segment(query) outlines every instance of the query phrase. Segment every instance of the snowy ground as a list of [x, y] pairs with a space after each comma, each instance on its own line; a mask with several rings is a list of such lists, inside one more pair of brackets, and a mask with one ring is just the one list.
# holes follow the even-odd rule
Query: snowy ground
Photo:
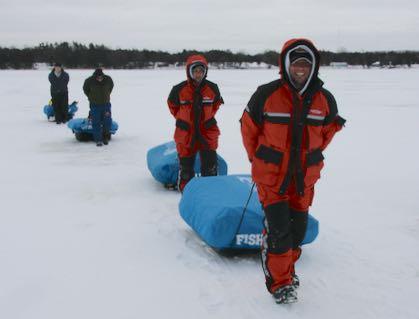
[[[297, 268], [302, 282], [297, 305], [277, 306], [266, 292], [258, 256], [222, 257], [203, 244], [178, 215], [179, 194], [165, 190], [152, 179], [146, 168], [146, 152], [151, 147], [171, 139], [174, 125], [165, 102], [172, 85], [184, 79], [184, 72], [177, 70], [109, 71], [116, 84], [112, 98], [114, 119], [120, 124], [120, 130], [109, 145], [100, 149], [90, 143], [78, 143], [66, 127], [47, 122], [41, 110], [50, 97], [46, 71], [0, 71], [0, 81], [2, 141], [0, 199], [0, 318], [18, 319], [233, 318], [404, 318], [419, 318], [419, 171], [418, 167], [419, 105], [419, 73], [415, 70], [353, 70], [325, 69], [321, 76], [338, 101], [340, 112], [348, 121], [347, 126], [336, 138], [326, 153], [326, 167], [318, 184], [312, 214], [320, 220], [320, 234], [316, 242], [306, 248]], [[218, 83], [226, 103], [217, 115], [221, 130], [220, 152], [229, 163], [230, 173], [249, 173], [249, 167], [241, 142], [238, 120], [249, 97], [258, 85], [277, 78], [277, 70], [213, 70], [208, 78]], [[79, 100], [79, 116], [86, 116], [88, 107], [81, 89], [84, 80], [92, 71], [70, 70], [70, 100]]]

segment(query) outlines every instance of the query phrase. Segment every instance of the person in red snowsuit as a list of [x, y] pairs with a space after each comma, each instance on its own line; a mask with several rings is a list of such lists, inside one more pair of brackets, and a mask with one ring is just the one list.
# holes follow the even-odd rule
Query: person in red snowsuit
[[186, 184], [195, 176], [194, 165], [196, 155], [199, 151], [201, 163], [201, 176], [212, 176], [217, 175], [217, 156], [218, 138], [220, 134], [215, 115], [223, 101], [218, 86], [214, 83], [207, 80], [208, 64], [204, 56], [200, 55], [192, 55], [187, 59], [186, 68], [187, 80], [180, 83], [172, 88], [168, 98], [168, 104], [171, 114], [176, 118], [176, 126], [174, 137], [179, 159], [179, 168], [178, 188], [182, 192]]
[[241, 130], [243, 142], [252, 166], [252, 177], [257, 186], [259, 198], [263, 206], [265, 215], [265, 227], [262, 251], [262, 263], [268, 289], [278, 303], [288, 303], [297, 301], [296, 288], [300, 285], [294, 266], [301, 253], [300, 246], [305, 235], [309, 208], [313, 200], [315, 183], [320, 177], [320, 172], [324, 164], [323, 152], [334, 136], [344, 126], [345, 120], [339, 116], [335, 99], [331, 93], [323, 87], [323, 83], [318, 77], [320, 62], [319, 53], [311, 41], [304, 39], [291, 39], [284, 44], [280, 57], [281, 78], [259, 87], [251, 98], [241, 118]]

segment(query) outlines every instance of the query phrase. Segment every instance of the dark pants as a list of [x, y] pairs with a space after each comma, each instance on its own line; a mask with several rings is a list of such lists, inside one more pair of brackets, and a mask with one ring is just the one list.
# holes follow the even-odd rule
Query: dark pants
[[308, 215], [308, 211], [299, 211], [290, 207], [288, 201], [283, 201], [264, 207], [265, 217], [265, 222], [264, 239], [262, 247], [262, 265], [265, 273], [267, 289], [273, 293], [275, 290], [292, 282], [292, 275], [295, 271], [294, 266], [301, 254], [300, 246], [304, 238], [307, 226]]
[[93, 136], [95, 142], [102, 142], [104, 136], [109, 136], [112, 123], [111, 112], [111, 102], [106, 104], [99, 105], [91, 104], [90, 107], [90, 113], [92, 122]]
[[[178, 189], [182, 192], [187, 183], [195, 176], [194, 166], [196, 154], [190, 157], [180, 157], [179, 160], [179, 172]], [[201, 163], [201, 176], [216, 176], [218, 171], [217, 170], [217, 154], [215, 150], [200, 150], [199, 152]]]
[[63, 92], [65, 93], [60, 93], [52, 94], [52, 103], [54, 111], [55, 119], [57, 123], [65, 122], [67, 121], [68, 111], [68, 92]]

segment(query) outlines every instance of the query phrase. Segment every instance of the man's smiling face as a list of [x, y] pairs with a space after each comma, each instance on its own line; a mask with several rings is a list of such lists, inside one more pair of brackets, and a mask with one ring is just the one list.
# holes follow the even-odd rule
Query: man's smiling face
[[290, 75], [293, 82], [298, 85], [302, 87], [306, 82], [310, 74], [312, 66], [313, 65], [306, 60], [304, 59], [299, 59], [295, 61], [290, 65]]

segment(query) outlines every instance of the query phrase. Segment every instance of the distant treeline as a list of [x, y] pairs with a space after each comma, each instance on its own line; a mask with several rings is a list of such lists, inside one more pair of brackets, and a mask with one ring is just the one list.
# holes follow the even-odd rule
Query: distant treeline
[[[53, 64], [58, 61], [68, 68], [93, 68], [99, 66], [107, 68], [125, 69], [148, 68], [158, 63], [162, 66], [183, 64], [190, 54], [203, 53], [209, 62], [229, 67], [236, 67], [243, 63], [264, 63], [274, 66], [278, 66], [279, 52], [275, 51], [268, 51], [254, 55], [242, 53], [234, 53], [228, 50], [212, 50], [203, 52], [182, 50], [182, 52], [174, 53], [159, 51], [128, 49], [112, 49], [102, 45], [61, 42], [63, 43], [42, 43], [35, 47], [21, 49], [0, 47], [0, 69], [31, 69], [37, 63]], [[377, 62], [381, 65], [406, 65], [419, 64], [419, 51], [355, 52], [340, 52], [320, 51], [322, 65], [328, 65], [332, 62], [345, 62], [349, 65], [362, 65], [368, 67]]]

